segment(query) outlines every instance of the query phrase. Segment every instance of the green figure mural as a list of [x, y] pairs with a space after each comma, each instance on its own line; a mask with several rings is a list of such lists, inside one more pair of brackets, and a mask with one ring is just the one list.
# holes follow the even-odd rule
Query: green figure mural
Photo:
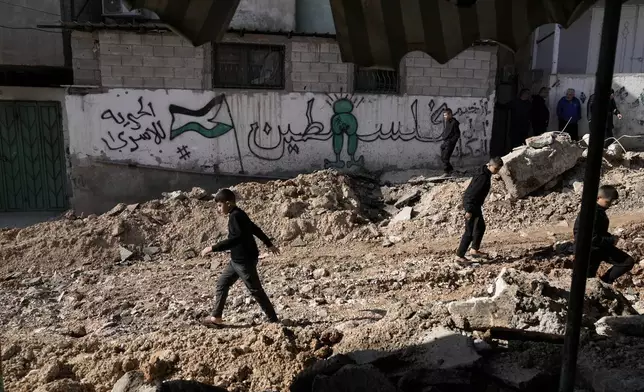
[[[359, 166], [364, 166], [364, 157], [360, 156], [357, 160], [355, 156], [358, 146], [358, 121], [352, 112], [354, 108], [353, 102], [346, 98], [340, 98], [333, 105], [334, 114], [331, 119], [332, 140], [333, 148], [336, 157], [335, 161], [325, 160], [325, 168], [344, 168], [346, 163], [346, 167]], [[347, 163], [341, 159], [341, 154], [344, 144], [345, 134], [347, 137], [347, 151], [350, 159]]]

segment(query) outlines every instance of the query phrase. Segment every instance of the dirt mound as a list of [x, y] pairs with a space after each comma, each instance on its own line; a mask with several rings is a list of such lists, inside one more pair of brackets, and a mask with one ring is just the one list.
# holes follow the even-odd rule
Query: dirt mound
[[[150, 260], [164, 255], [180, 259], [189, 259], [196, 256], [202, 248], [224, 237], [227, 229], [226, 218], [219, 215], [211, 195], [196, 187], [190, 193], [172, 192], [164, 195], [164, 199], [126, 206], [122, 203], [100, 216], [76, 217], [71, 211], [63, 219], [42, 223], [26, 228], [0, 231], [0, 258], [4, 261], [0, 268], [0, 272], [8, 272], [29, 265], [44, 269], [55, 269], [63, 266], [71, 268], [85, 265], [106, 266], [123, 261]], [[233, 188], [239, 196], [239, 204], [266, 233], [282, 244], [297, 240], [302, 244], [322, 240], [330, 241], [343, 239], [353, 232], [352, 238], [371, 238], [379, 235], [374, 225], [364, 225], [368, 221], [361, 215], [359, 199], [349, 178], [334, 171], [322, 171], [288, 180], [263, 183], [246, 183]], [[355, 232], [360, 225], [362, 230]]]
[[[491, 192], [483, 208], [488, 229], [504, 229], [521, 230], [531, 226], [560, 225], [571, 229], [579, 210], [583, 185], [583, 174], [584, 166], [580, 165], [560, 178], [547, 190], [542, 190], [523, 199], [511, 200], [507, 195], [503, 181], [498, 177], [493, 177]], [[413, 206], [412, 221], [392, 224], [387, 221], [383, 225], [388, 224], [385, 232], [390, 235], [396, 235], [415, 228], [427, 228], [430, 233], [441, 237], [460, 234], [463, 229], [464, 213], [462, 205], [462, 195], [469, 182], [469, 178], [443, 183], [436, 183], [419, 180], [396, 186], [386, 186], [382, 187], [387, 212], [393, 217], [401, 210], [394, 205], [402, 206], [399, 202], [410, 195], [417, 194], [417, 198], [406, 205]], [[620, 194], [620, 202], [611, 209], [611, 213], [634, 210], [644, 208], [644, 170], [631, 170], [620, 168], [606, 169], [602, 176], [602, 183], [616, 185]]]

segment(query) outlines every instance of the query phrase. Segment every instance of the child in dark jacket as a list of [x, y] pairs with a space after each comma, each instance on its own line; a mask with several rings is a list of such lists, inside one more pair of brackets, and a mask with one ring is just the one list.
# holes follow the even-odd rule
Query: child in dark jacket
[[[602, 261], [612, 264], [612, 267], [604, 274], [599, 278], [606, 283], [611, 284], [634, 267], [635, 261], [630, 255], [616, 247], [617, 238], [608, 232], [609, 226], [609, 219], [606, 213], [607, 209], [618, 199], [618, 193], [614, 186], [606, 185], [599, 188], [597, 203], [595, 214], [592, 240], [590, 258], [587, 276], [590, 278], [596, 275]], [[575, 222], [574, 229], [575, 244], [577, 244], [578, 234], [580, 227], [580, 220], [578, 216]]]
[[465, 258], [468, 248], [471, 246], [470, 256], [477, 257], [485, 256], [485, 254], [479, 250], [486, 227], [482, 211], [482, 207], [491, 187], [491, 179], [492, 175], [498, 173], [503, 166], [503, 160], [499, 157], [493, 157], [487, 164], [483, 166], [479, 174], [473, 177], [463, 196], [466, 223], [465, 232], [462, 237], [457, 253], [457, 260], [461, 262], [465, 262], [469, 261]]
[[242, 280], [265, 314], [270, 322], [278, 322], [278, 318], [272, 305], [262, 286], [257, 270], [259, 251], [254, 236], [258, 237], [266, 246], [271, 253], [278, 254], [280, 250], [274, 246], [268, 237], [248, 216], [245, 212], [236, 205], [235, 193], [228, 189], [222, 189], [215, 196], [218, 212], [228, 215], [228, 238], [213, 246], [206, 247], [201, 253], [202, 257], [214, 252], [231, 251], [231, 259], [228, 265], [224, 270], [217, 283], [215, 306], [211, 316], [203, 319], [202, 323], [209, 326], [218, 326], [223, 324], [222, 315], [225, 304], [230, 288], [238, 279]]

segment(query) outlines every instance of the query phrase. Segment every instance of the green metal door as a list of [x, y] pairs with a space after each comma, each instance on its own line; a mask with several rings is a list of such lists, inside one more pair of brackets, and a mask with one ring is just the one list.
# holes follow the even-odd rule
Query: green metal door
[[64, 210], [67, 206], [67, 198], [65, 192], [65, 177], [64, 146], [61, 123], [60, 106], [57, 102], [28, 102], [0, 101], [0, 211], [47, 211]]

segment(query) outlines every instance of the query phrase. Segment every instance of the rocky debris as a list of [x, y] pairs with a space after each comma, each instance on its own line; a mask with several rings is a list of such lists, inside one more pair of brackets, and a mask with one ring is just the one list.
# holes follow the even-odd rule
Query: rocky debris
[[195, 381], [187, 380], [174, 380], [170, 381], [163, 382], [160, 386], [155, 392], [227, 392], [227, 390], [223, 388], [217, 387]]
[[413, 209], [412, 207], [405, 207], [392, 219], [390, 224], [395, 224], [401, 222], [408, 221], [412, 219]]
[[406, 193], [401, 196], [394, 204], [395, 208], [399, 208], [400, 209], [411, 205], [420, 200], [421, 194], [420, 189], [412, 189]]
[[178, 201], [187, 199], [189, 197], [183, 192], [178, 190], [173, 192], [163, 193], [162, 195], [166, 200], [171, 201]]
[[600, 335], [611, 336], [620, 336], [618, 335], [631, 336], [644, 337], [644, 315], [634, 315], [630, 316], [608, 316], [602, 318], [595, 323], [596, 332]]
[[134, 254], [135, 253], [126, 248], [122, 246], [120, 246], [119, 249], [119, 254], [120, 260], [122, 263], [128, 261]]
[[127, 206], [127, 205], [123, 203], [120, 203], [118, 204], [105, 214], [105, 215], [110, 216], [116, 216], [120, 214], [122, 212], [126, 210]]
[[93, 386], [89, 384], [83, 383], [69, 379], [61, 379], [41, 386], [37, 388], [34, 392], [96, 392]]
[[143, 373], [136, 371], [131, 371], [124, 374], [116, 383], [112, 388], [111, 392], [158, 392], [156, 385], [150, 385], [145, 382]]
[[143, 370], [144, 380], [149, 383], [154, 381], [161, 380], [173, 372], [175, 366], [179, 360], [178, 355], [174, 354], [168, 350], [156, 351], [151, 355], [149, 361], [141, 366], [142, 372]]
[[527, 145], [518, 149], [503, 157], [504, 165], [500, 174], [505, 183], [507, 194], [512, 198], [521, 198], [537, 190], [575, 166], [582, 155], [583, 149], [571, 141], [567, 135], [551, 132], [531, 138], [526, 141]]
[[[554, 286], [545, 275], [536, 273], [526, 273], [511, 269], [504, 268], [494, 282], [493, 295], [489, 297], [483, 297], [449, 303], [447, 307], [457, 327], [469, 330], [485, 330], [497, 327], [541, 332], [562, 335], [565, 331], [565, 321], [567, 313], [567, 293], [566, 288]], [[602, 316], [611, 315], [634, 314], [631, 304], [610, 286], [606, 285], [595, 279], [588, 285], [585, 317], [590, 321], [595, 321]]]

